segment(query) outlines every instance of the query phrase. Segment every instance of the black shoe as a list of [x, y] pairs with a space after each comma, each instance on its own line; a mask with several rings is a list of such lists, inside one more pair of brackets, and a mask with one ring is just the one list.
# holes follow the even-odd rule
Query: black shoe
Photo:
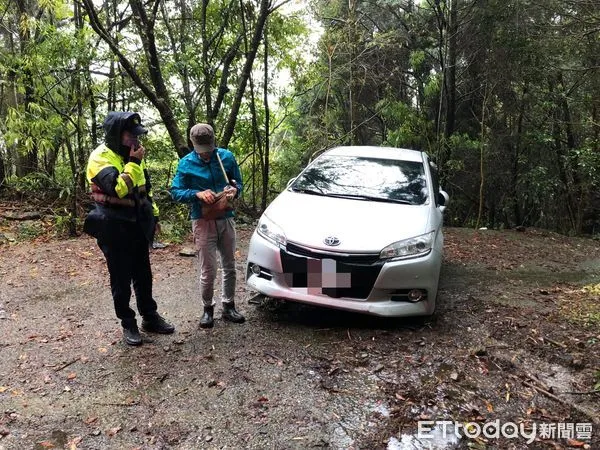
[[175, 327], [164, 319], [164, 318], [157, 313], [155, 315], [149, 316], [144, 316], [141, 327], [144, 331], [152, 333], [167, 334], [171, 334], [175, 331]]
[[213, 318], [214, 311], [214, 307], [210, 306], [212, 307], [206, 307], [205, 306], [203, 315], [201, 318], [200, 323], [200, 327], [203, 328], [212, 328], [214, 324], [214, 316]]
[[231, 303], [224, 303], [223, 306], [222, 318], [227, 321], [238, 323], [244, 323], [246, 318], [235, 309], [235, 305], [232, 301]]
[[130, 328], [123, 328], [123, 333], [124, 341], [129, 345], [134, 346], [138, 346], [142, 344], [142, 340], [141, 336], [137, 327], [132, 327]]

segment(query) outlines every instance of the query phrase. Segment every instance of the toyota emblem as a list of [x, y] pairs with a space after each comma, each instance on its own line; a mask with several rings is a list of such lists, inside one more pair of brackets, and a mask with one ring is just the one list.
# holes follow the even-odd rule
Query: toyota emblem
[[328, 236], [323, 241], [325, 245], [330, 246], [337, 246], [340, 244], [340, 240], [336, 237], [332, 236]]

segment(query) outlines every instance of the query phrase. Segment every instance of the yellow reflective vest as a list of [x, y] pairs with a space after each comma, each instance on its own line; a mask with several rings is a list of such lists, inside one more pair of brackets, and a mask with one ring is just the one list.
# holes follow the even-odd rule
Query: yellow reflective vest
[[160, 209], [152, 199], [152, 188], [149, 175], [144, 160], [134, 160], [125, 162], [122, 156], [102, 144], [93, 151], [89, 158], [86, 173], [87, 180], [90, 184], [92, 197], [95, 202], [96, 210], [94, 214], [96, 221], [124, 220], [129, 222], [138, 221], [142, 226], [146, 235], [151, 238]]

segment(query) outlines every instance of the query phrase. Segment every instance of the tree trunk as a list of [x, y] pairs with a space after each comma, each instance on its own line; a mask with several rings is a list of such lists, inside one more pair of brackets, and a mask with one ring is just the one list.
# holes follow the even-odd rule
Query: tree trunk
[[577, 141], [572, 124], [572, 116], [569, 104], [567, 100], [569, 94], [566, 90], [562, 73], [559, 73], [558, 78], [561, 89], [560, 102], [566, 137], [567, 147], [567, 154], [572, 182], [570, 195], [574, 204], [573, 231], [577, 234], [581, 233], [582, 226], [585, 197], [582, 191], [581, 184], [581, 178], [579, 172], [579, 159], [575, 150], [577, 146]]
[[487, 81], [484, 88], [484, 96], [482, 104], [482, 110], [480, 128], [480, 174], [479, 197], [478, 215], [475, 228], [478, 229], [481, 224], [481, 220], [483, 212], [485, 179], [485, 149], [487, 136], [486, 133], [486, 115], [487, 103], [490, 95]]
[[[72, 206], [71, 216], [73, 223], [69, 225], [71, 233], [76, 233], [77, 201], [77, 190], [85, 191], [86, 186], [85, 169], [87, 162], [87, 153], [84, 148], [85, 141], [83, 137], [84, 129], [84, 110], [83, 99], [85, 97], [82, 80], [89, 72], [89, 67], [85, 67], [79, 56], [76, 62], [76, 70], [74, 76], [74, 92], [76, 100], [77, 115], [76, 126], [76, 136], [77, 140], [76, 155], [77, 165], [73, 174], [73, 190], [72, 194], [75, 200]], [[80, 33], [83, 28], [83, 18], [81, 12], [81, 7], [78, 3], [74, 3], [74, 16], [77, 33]], [[92, 94], [89, 98], [93, 98]]]
[[[250, 90], [250, 100], [249, 104], [251, 115], [253, 137], [254, 135], [252, 152], [253, 156], [252, 191], [253, 196], [252, 201], [253, 209], [256, 210], [256, 167], [254, 155], [258, 153], [261, 171], [262, 175], [264, 172], [264, 165], [262, 141], [258, 124], [257, 119], [255, 90], [252, 73], [249, 78]], [[247, 28], [244, 14], [242, 1], [240, 0], [240, 6], [242, 11], [242, 15], [241, 17], [244, 40], [244, 45], [245, 53], [248, 54]], [[263, 191], [261, 194], [261, 199], [265, 196]]]
[[[562, 202], [565, 206], [567, 210], [569, 223], [571, 229], [575, 229], [576, 218], [573, 210], [574, 202], [571, 188], [572, 184], [572, 180], [569, 175], [568, 164], [568, 159], [565, 151], [563, 147], [562, 137], [561, 114], [561, 105], [559, 100], [554, 106], [552, 121], [552, 132], [554, 143], [556, 162], [559, 173], [559, 177], [563, 187], [564, 193], [564, 198]], [[556, 80], [549, 79], [549, 91], [552, 97], [557, 97], [562, 94], [554, 92], [554, 83]]]
[[69, 163], [71, 170], [73, 174], [72, 181], [72, 187], [73, 191], [70, 198], [71, 200], [69, 215], [69, 236], [76, 236], [77, 204], [76, 196], [77, 190], [77, 183], [76, 174], [77, 170], [76, 166], [75, 157], [71, 142], [68, 138], [65, 143], [68, 151]]
[[179, 129], [170, 102], [170, 97], [163, 78], [154, 35], [154, 27], [157, 10], [160, 4], [160, 0], [155, 0], [145, 5], [139, 0], [131, 0], [130, 4], [138, 31], [143, 44], [148, 71], [151, 79], [151, 84], [146, 83], [133, 65], [121, 51], [119, 46], [107, 31], [105, 26], [100, 22], [92, 0], [83, 0], [82, 4], [89, 16], [89, 22], [94, 30], [107, 44], [118, 59], [123, 68], [131, 78], [134, 83], [157, 110], [170, 137], [178, 152], [180, 157], [184, 156], [183, 149], [187, 148], [187, 140]]
[[448, 29], [448, 64], [446, 68], [447, 73], [446, 82], [446, 112], [445, 135], [446, 140], [453, 134], [455, 126], [456, 100], [456, 73], [457, 51], [457, 35], [458, 31], [457, 14], [459, 0], [451, 0], [450, 5], [450, 17]]
[[[108, 81], [107, 106], [107, 111], [115, 111], [117, 108], [117, 88], [116, 84], [118, 79], [117, 74], [117, 63], [114, 58], [110, 58]], [[117, 23], [117, 12], [118, 0], [113, 0], [104, 2], [106, 18], [106, 28], [110, 29], [112, 23]], [[118, 39], [116, 36], [114, 39]], [[116, 42], [118, 45], [118, 40]]]
[[355, 83], [354, 78], [354, 64], [356, 39], [355, 35], [356, 17], [356, 0], [348, 0], [349, 11], [348, 24], [348, 31], [349, 53], [348, 64], [349, 68], [348, 95], [349, 129], [348, 131], [350, 140], [349, 141], [349, 145], [353, 145], [356, 141], [355, 136], [354, 123], [355, 119], [354, 108], [354, 87]]
[[[210, 125], [214, 127], [215, 116], [213, 111], [212, 92], [212, 81], [211, 68], [209, 62], [209, 53], [210, 41], [208, 36], [206, 27], [207, 17], [207, 11], [209, 0], [202, 0], [201, 11], [201, 26], [202, 48], [202, 68], [204, 76], [204, 95], [206, 115], [206, 120]], [[242, 16], [243, 14], [243, 8], [242, 10]]]
[[[130, 5], [132, 9], [134, 20], [137, 26], [143, 45], [148, 65], [150, 78], [152, 83], [153, 91], [143, 82], [133, 67], [129, 63], [129, 67], [125, 66], [126, 70], [140, 89], [145, 90], [149, 99], [157, 109], [170, 136], [177, 150], [186, 145], [186, 140], [180, 131], [171, 106], [170, 95], [166, 86], [163, 76], [155, 40], [154, 28], [158, 6], [161, 4], [161, 0], [156, 0], [152, 3], [150, 3], [151, 9], [140, 0], [130, 0]], [[151, 14], [147, 14], [149, 9]], [[131, 76], [134, 72], [135, 76]]]
[[520, 165], [519, 161], [521, 157], [521, 137], [523, 130], [523, 123], [525, 115], [525, 104], [529, 88], [528, 83], [526, 83], [523, 90], [519, 111], [519, 115], [517, 121], [517, 128], [515, 134], [515, 140], [513, 148], [513, 155], [511, 179], [511, 189], [510, 189], [512, 200], [514, 219], [516, 225], [524, 225], [521, 210], [518, 192], [518, 185], [520, 178]]
[[439, 166], [442, 173], [444, 173], [443, 168], [444, 163], [449, 159], [449, 147], [447, 142], [441, 137], [443, 111], [444, 111], [447, 83], [446, 79], [447, 75], [446, 61], [447, 49], [447, 42], [446, 38], [447, 32], [447, 23], [446, 18], [439, 1], [435, 1], [433, 5], [431, 0], [428, 1], [429, 6], [435, 10], [436, 14], [438, 41], [438, 56], [441, 76], [438, 101], [438, 108], [435, 121], [436, 133], [436, 137], [438, 144], [438, 152], [436, 161]]
[[4, 184], [6, 177], [6, 171], [5, 166], [4, 155], [2, 151], [0, 151], [0, 190], [4, 185]]
[[233, 135], [241, 103], [250, 75], [256, 55], [262, 39], [263, 33], [267, 18], [270, 13], [270, 0], [260, 0], [260, 8], [249, 50], [247, 53], [241, 76], [230, 111], [221, 139], [222, 145], [226, 147], [231, 139]]
[[[34, 144], [31, 149], [18, 148], [17, 175], [23, 176], [36, 171], [38, 168], [38, 154], [36, 145]], [[23, 110], [26, 114], [29, 113], [29, 105], [35, 101], [34, 86], [33, 75], [29, 69], [25, 67], [23, 77], [24, 82]], [[19, 38], [21, 55], [25, 58], [29, 51], [32, 39], [29, 26], [23, 26], [19, 28]], [[30, 17], [34, 15], [30, 10], [31, 5], [25, 0], [18, 0], [17, 3], [18, 10], [21, 17]]]
[[262, 178], [263, 184], [263, 193], [261, 205], [261, 210], [264, 211], [267, 206], [269, 190], [269, 184], [270, 148], [269, 142], [270, 138], [270, 133], [269, 129], [270, 125], [270, 113], [268, 97], [268, 87], [269, 83], [268, 70], [268, 34], [265, 28], [264, 37], [264, 70], [263, 99], [265, 111], [264, 152], [264, 161]]

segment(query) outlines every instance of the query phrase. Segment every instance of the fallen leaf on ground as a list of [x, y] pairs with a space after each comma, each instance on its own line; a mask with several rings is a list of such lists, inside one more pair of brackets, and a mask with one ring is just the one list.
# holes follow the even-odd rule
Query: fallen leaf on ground
[[75, 450], [77, 449], [77, 445], [83, 440], [83, 438], [79, 436], [78, 436], [69, 441], [68, 444], [70, 450]]
[[108, 430], [107, 431], [107, 435], [110, 437], [114, 436], [116, 434], [123, 429], [121, 428], [123, 427], [118, 426], [120, 427], [114, 427]]

